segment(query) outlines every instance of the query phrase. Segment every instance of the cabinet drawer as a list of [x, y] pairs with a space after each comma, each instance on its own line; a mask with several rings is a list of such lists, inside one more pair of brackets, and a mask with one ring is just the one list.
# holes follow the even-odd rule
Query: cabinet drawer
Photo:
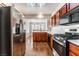
[[73, 45], [75, 44], [70, 43], [69, 46], [69, 51], [70, 51], [76, 55], [77, 56], [79, 56], [79, 46]]

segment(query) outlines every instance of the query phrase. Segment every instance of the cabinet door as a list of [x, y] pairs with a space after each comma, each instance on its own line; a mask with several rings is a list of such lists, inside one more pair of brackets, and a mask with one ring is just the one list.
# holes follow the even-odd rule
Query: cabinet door
[[56, 24], [56, 15], [54, 15], [54, 20], [53, 18], [54, 22], [54, 27]]
[[53, 15], [51, 18], [51, 26], [54, 27], [55, 26], [54, 21], [54, 20], [55, 19]]
[[53, 36], [54, 35], [50, 34], [50, 48], [53, 48]]
[[69, 46], [69, 51], [73, 52], [74, 55], [79, 56], [79, 46], [73, 45], [75, 44], [70, 43]]
[[78, 6], [79, 4], [77, 3], [70, 3], [70, 10], [71, 10]]
[[76, 56], [74, 53], [70, 52], [69, 51], [69, 56]]
[[71, 11], [70, 10], [70, 3], [67, 3], [67, 12]]
[[53, 26], [53, 17], [51, 17], [51, 26]]
[[60, 17], [64, 15], [66, 12], [67, 14], [67, 4], [65, 4], [60, 10]]
[[56, 25], [59, 25], [59, 12], [57, 12], [56, 15]]
[[49, 19], [48, 22], [48, 27], [51, 27], [51, 19]]
[[39, 43], [41, 40], [40, 33], [39, 32], [35, 35], [37, 35], [37, 39], [36, 39]]

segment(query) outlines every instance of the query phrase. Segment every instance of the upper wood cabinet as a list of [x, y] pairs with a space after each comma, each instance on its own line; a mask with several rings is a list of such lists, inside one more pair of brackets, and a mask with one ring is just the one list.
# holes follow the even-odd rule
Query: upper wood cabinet
[[67, 13], [73, 9], [79, 6], [79, 3], [66, 3], [55, 15], [51, 17], [51, 22], [49, 21], [51, 23], [48, 23], [52, 26], [60, 25], [59, 24], [61, 16], [62, 17]]
[[71, 11], [70, 10], [70, 3], [67, 3], [67, 12]]
[[54, 15], [54, 20], [53, 18], [54, 24], [55, 27], [56, 23], [56, 15]]
[[55, 27], [54, 26], [54, 17], [51, 17], [51, 26]]
[[71, 3], [69, 4], [70, 6], [70, 10], [74, 9], [75, 7], [79, 6], [79, 3]]
[[60, 16], [59, 18], [59, 12], [57, 12], [56, 15], [56, 25], [59, 25], [59, 20]]
[[51, 17], [51, 26], [53, 26], [53, 17]]
[[79, 6], [79, 3], [66, 3], [60, 10], [60, 16], [62, 16], [66, 13], [70, 11], [78, 6]]
[[49, 19], [48, 22], [48, 27], [51, 27], [51, 19]]
[[66, 4], [60, 9], [59, 13], [60, 11], [60, 17], [64, 15], [66, 12], [67, 14], [67, 4]]
[[59, 25], [59, 12], [58, 12], [52, 17], [51, 18], [51, 26], [53, 26], [53, 27], [57, 25]]

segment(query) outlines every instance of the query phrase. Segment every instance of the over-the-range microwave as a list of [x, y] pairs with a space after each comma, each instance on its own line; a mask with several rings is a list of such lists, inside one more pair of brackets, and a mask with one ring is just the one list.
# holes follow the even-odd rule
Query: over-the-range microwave
[[74, 13], [69, 15], [65, 15], [67, 16], [60, 18], [60, 24], [70, 24], [75, 23], [73, 24], [78, 23], [79, 23], [79, 12]]
[[71, 22], [70, 19], [71, 18], [68, 14], [67, 16], [65, 16], [61, 18], [60, 19], [60, 25], [67, 24]]
[[79, 12], [75, 12], [77, 13], [71, 14], [71, 22], [79, 22]]

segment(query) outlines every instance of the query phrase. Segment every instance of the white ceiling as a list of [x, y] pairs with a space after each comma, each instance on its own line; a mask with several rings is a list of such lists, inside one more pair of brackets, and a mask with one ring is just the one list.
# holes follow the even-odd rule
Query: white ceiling
[[[30, 4], [36, 4], [34, 3], [14, 3], [11, 5], [13, 5], [15, 9], [16, 9], [21, 13], [28, 18], [34, 18], [40, 13], [44, 15], [42, 16], [46, 16], [43, 18], [47, 17], [45, 18], [50, 18], [51, 14], [56, 11], [57, 7], [61, 4], [59, 3], [40, 3], [43, 5], [40, 7], [34, 6], [34, 7]], [[40, 4], [39, 2], [38, 4]]]
[[27, 4], [31, 4], [29, 3], [16, 3], [14, 4], [15, 8], [16, 8], [21, 12], [25, 14], [40, 14], [38, 13], [46, 14], [50, 14], [54, 11], [56, 11], [54, 10], [58, 7], [59, 3], [45, 3], [45, 5], [44, 6], [40, 8], [39, 6], [39, 8], [35, 7], [32, 7]]

